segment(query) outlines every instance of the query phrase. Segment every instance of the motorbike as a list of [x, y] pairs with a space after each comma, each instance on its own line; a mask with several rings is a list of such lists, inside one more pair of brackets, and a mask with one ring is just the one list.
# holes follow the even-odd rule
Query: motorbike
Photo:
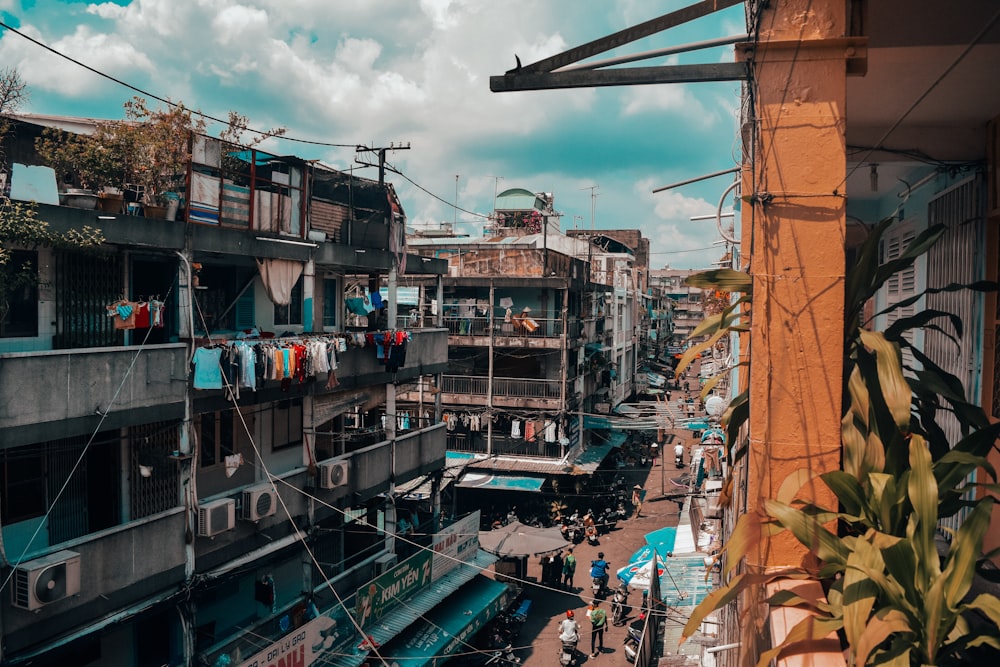
[[607, 576], [602, 577], [592, 577], [592, 592], [595, 598], [605, 598], [610, 591], [607, 586]]
[[627, 588], [623, 585], [615, 590], [612, 602], [612, 621], [613, 625], [618, 626], [624, 625], [631, 608], [627, 603], [628, 593]]
[[574, 667], [577, 663], [577, 642], [562, 641], [560, 651], [559, 660], [561, 667]]
[[615, 513], [617, 520], [621, 521], [628, 518], [628, 512], [623, 501], [619, 501], [616, 508]]
[[675, 467], [679, 469], [684, 468], [684, 450], [682, 446], [675, 447]]
[[628, 627], [625, 637], [623, 641], [625, 655], [629, 663], [634, 663], [639, 650], [639, 647], [642, 640], [642, 635], [640, 631], [632, 627]]

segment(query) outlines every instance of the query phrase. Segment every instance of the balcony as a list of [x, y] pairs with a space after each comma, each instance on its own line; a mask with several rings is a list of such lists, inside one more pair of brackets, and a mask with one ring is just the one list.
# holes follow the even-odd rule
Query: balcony
[[[518, 378], [502, 378], [494, 377], [492, 387], [492, 401], [494, 407], [521, 407], [535, 409], [560, 409], [563, 383], [561, 380], [545, 380]], [[443, 402], [450, 405], [484, 405], [489, 386], [489, 378], [484, 376], [444, 375], [441, 388]]]
[[183, 344], [146, 345], [141, 351], [134, 347], [109, 347], [0, 354], [0, 427], [5, 445], [12, 446], [92, 431], [103, 418], [102, 428], [112, 428], [183, 417], [187, 372], [187, 347]]
[[442, 468], [445, 462], [446, 432], [444, 423], [440, 423], [398, 436], [396, 442], [385, 440], [354, 451], [335, 460], [349, 461], [349, 484], [344, 488], [353, 494], [357, 502], [362, 502], [388, 490], [391, 475], [397, 485]]
[[514, 322], [506, 322], [501, 319], [493, 319], [492, 328], [488, 317], [469, 317], [445, 316], [444, 323], [449, 335], [449, 343], [453, 345], [489, 346], [492, 332], [493, 344], [500, 347], [551, 348], [559, 349], [563, 344], [565, 329], [569, 329], [571, 339], [579, 337], [581, 326], [578, 321], [570, 321], [567, 328], [559, 318], [531, 318], [532, 326], [526, 327]]
[[186, 516], [182, 507], [51, 547], [46, 553], [69, 550], [80, 554], [80, 594], [46, 604], [42, 611], [44, 622], [39, 622], [38, 613], [12, 607], [9, 595], [4, 598], [3, 608], [6, 648], [13, 651], [44, 642], [72, 629], [83, 619], [98, 619], [144, 601], [178, 590], [185, 580], [185, 542]]

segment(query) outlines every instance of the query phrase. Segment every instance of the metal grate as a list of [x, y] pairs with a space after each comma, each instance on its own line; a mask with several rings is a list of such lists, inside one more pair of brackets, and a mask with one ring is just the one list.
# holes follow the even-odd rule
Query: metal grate
[[[130, 458], [130, 476], [131, 480], [130, 513], [133, 520], [167, 510], [179, 504], [179, 482], [180, 462], [169, 458], [172, 451], [177, 449], [178, 433], [178, 424], [174, 422], [157, 422], [128, 428], [128, 435]], [[140, 466], [144, 466], [149, 476], [142, 475]]]
[[53, 349], [85, 348], [120, 345], [124, 339], [123, 332], [114, 330], [112, 319], [107, 316], [106, 306], [123, 297], [123, 277], [122, 260], [119, 256], [74, 252], [59, 252], [56, 256], [56, 333], [53, 339]]
[[74, 469], [88, 439], [85, 435], [48, 443], [48, 470], [47, 481], [49, 498], [55, 498], [65, 483], [65, 487], [57, 503], [51, 507], [48, 523], [49, 538], [51, 545], [88, 534], [88, 491], [87, 487], [88, 467], [88, 457], [84, 457], [78, 466]]
[[[985, 238], [984, 191], [981, 178], [975, 177], [957, 185], [931, 200], [928, 206], [928, 220], [930, 224], [943, 224], [949, 229], [928, 253], [927, 272], [927, 288], [940, 288], [953, 283], [967, 284], [983, 278], [984, 258], [981, 252]], [[949, 312], [958, 316], [963, 324], [962, 336], [957, 342], [947, 335], [950, 331], [927, 330], [925, 337], [925, 352], [930, 359], [962, 382], [968, 399], [975, 401], [980, 395], [979, 373], [975, 365], [976, 350], [981, 349], [983, 324], [982, 295], [968, 290], [941, 293], [927, 295], [927, 309]], [[951, 412], [939, 410], [939, 421], [950, 443], [956, 443], [963, 437], [958, 422]], [[956, 530], [970, 510], [966, 509], [940, 523]]]

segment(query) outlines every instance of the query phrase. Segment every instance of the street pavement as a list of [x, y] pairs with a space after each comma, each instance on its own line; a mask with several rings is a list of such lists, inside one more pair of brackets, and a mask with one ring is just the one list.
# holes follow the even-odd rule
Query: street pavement
[[[624, 667], [630, 664], [625, 656], [623, 644], [627, 628], [611, 625], [611, 596], [600, 604], [607, 613], [609, 621], [604, 637], [604, 650], [596, 658], [590, 657], [591, 632], [586, 610], [592, 598], [590, 564], [601, 551], [610, 565], [610, 588], [615, 588], [619, 583], [615, 575], [616, 570], [627, 564], [631, 555], [646, 544], [645, 534], [661, 528], [678, 526], [680, 505], [676, 497], [676, 488], [671, 486], [668, 480], [684, 472], [674, 466], [674, 447], [678, 442], [685, 445], [685, 465], [690, 462], [690, 447], [700, 441], [690, 431], [678, 429], [667, 432], [667, 440], [661, 448], [667, 457], [658, 457], [651, 465], [620, 469], [618, 473], [626, 477], [629, 489], [637, 483], [646, 490], [646, 498], [640, 513], [618, 523], [614, 530], [600, 538], [600, 545], [591, 546], [585, 540], [573, 548], [578, 562], [573, 591], [541, 585], [541, 566], [539, 557], [529, 559], [527, 578], [530, 583], [525, 586], [524, 597], [533, 601], [530, 612], [515, 644], [524, 667], [559, 667], [559, 623], [563, 620], [568, 609], [573, 609], [582, 630], [578, 664], [593, 667]], [[636, 609], [641, 601], [641, 591], [630, 591], [628, 604], [634, 608], [627, 621], [641, 625]], [[675, 399], [685, 393], [674, 391]]]

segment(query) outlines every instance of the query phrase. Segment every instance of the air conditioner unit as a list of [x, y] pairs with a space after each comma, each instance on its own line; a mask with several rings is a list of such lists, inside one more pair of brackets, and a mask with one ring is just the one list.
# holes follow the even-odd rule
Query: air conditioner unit
[[13, 606], [29, 610], [36, 610], [48, 604], [80, 593], [81, 556], [75, 552], [63, 550], [44, 557], [23, 563], [16, 568], [11, 589]]
[[242, 494], [241, 510], [240, 519], [257, 522], [263, 518], [275, 514], [277, 507], [277, 498], [274, 488], [270, 485], [264, 485], [244, 490]]
[[374, 563], [375, 569], [375, 575], [378, 576], [386, 572], [396, 566], [398, 559], [397, 555], [394, 553], [388, 553], [382, 555], [375, 559]]
[[198, 512], [198, 535], [204, 537], [211, 537], [235, 528], [235, 499], [225, 498], [200, 504]]
[[319, 486], [324, 489], [331, 489], [347, 485], [349, 480], [348, 472], [349, 470], [349, 461], [337, 461], [335, 462], [323, 462], [318, 465], [319, 477], [320, 477]]

